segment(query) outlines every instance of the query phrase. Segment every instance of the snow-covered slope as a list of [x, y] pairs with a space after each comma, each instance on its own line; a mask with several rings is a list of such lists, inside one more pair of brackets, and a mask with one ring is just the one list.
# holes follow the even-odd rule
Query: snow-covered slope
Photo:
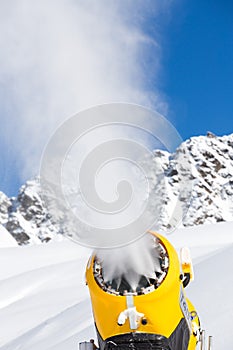
[[8, 231], [0, 224], [0, 248], [7, 247], [12, 247], [17, 246], [17, 242], [16, 241]]
[[0, 335], [0, 349], [29, 349], [33, 350], [40, 349], [46, 350], [56, 348], [65, 349], [68, 343], [70, 349], [77, 349], [76, 345], [79, 334], [83, 333], [83, 337], [93, 335], [93, 329], [91, 312], [87, 289], [85, 285], [84, 273], [86, 261], [89, 255], [89, 251], [70, 242], [63, 241], [44, 245], [39, 245], [11, 248], [0, 248], [0, 322], [1, 326]]
[[[84, 248], [67, 241], [53, 242], [44, 245], [39, 245], [0, 249], [0, 350], [76, 350], [78, 342], [95, 336], [87, 287], [85, 285], [84, 277], [85, 265], [90, 252]], [[169, 237], [178, 249], [184, 245], [190, 246], [195, 265], [195, 280], [187, 289], [187, 293], [199, 311], [203, 325], [214, 337], [214, 349], [232, 350], [233, 344], [231, 332], [231, 316], [233, 316], [233, 279], [231, 269], [233, 262], [233, 223], [222, 223], [219, 224], [180, 229]]]
[[187, 292], [192, 301], [194, 302], [201, 316], [203, 326], [209, 333], [214, 335], [214, 349], [219, 349], [230, 350], [233, 348], [232, 329], [233, 305], [233, 276], [232, 272], [233, 256], [233, 244], [225, 249], [220, 250], [213, 255], [207, 258], [195, 266], [196, 279]]

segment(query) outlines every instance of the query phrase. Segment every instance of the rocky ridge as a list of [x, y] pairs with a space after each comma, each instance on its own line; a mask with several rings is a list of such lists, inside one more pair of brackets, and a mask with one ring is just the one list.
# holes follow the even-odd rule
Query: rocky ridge
[[[226, 221], [233, 221], [233, 135], [218, 137], [209, 132], [206, 136], [193, 137], [181, 144], [173, 155], [159, 149], [154, 151], [154, 163], [148, 165], [149, 175], [156, 185], [153, 189], [160, 200], [161, 207], [160, 226], [165, 230], [173, 225], [177, 225], [176, 216], [170, 213], [177, 212], [182, 219], [181, 225], [189, 226]], [[0, 223], [7, 229], [20, 245], [44, 243], [53, 240], [62, 239], [61, 229], [53, 221], [47, 210], [44, 206], [40, 194], [40, 187], [38, 179], [27, 182], [21, 187], [17, 197], [9, 198], [0, 191]], [[158, 183], [156, 171], [158, 163], [163, 170], [163, 181]], [[170, 219], [173, 215], [175, 223]]]

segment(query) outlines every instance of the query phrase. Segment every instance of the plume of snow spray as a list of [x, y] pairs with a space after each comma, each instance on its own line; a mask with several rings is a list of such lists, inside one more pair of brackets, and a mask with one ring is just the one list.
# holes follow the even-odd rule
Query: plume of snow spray
[[[48, 144], [42, 159], [40, 177], [43, 195], [52, 216], [62, 227], [62, 232], [80, 243], [89, 247], [103, 249], [124, 246], [136, 241], [152, 228], [159, 232], [160, 228], [158, 225], [164, 203], [162, 197], [157, 195], [156, 188], [161, 186], [166, 181], [160, 162], [154, 163], [153, 146], [161, 145], [171, 151], [180, 144], [180, 137], [175, 128], [163, 117], [156, 112], [137, 105], [113, 103], [94, 107], [79, 113], [69, 119], [59, 127]], [[135, 243], [133, 251], [140, 251], [141, 247]], [[153, 177], [150, 170], [153, 165]], [[170, 217], [176, 216], [176, 210]]]
[[[165, 1], [161, 4], [151, 1], [147, 2], [146, 7], [143, 1], [136, 2], [123, 0], [93, 1], [52, 0], [48, 1], [13, 0], [15, 1], [0, 1], [0, 44], [2, 48], [0, 60], [0, 77], [1, 81], [0, 102], [1, 118], [3, 118], [3, 125], [0, 131], [2, 141], [10, 141], [13, 134], [15, 140], [2, 149], [11, 151], [20, 164], [19, 171], [23, 181], [38, 173], [38, 165], [42, 151], [50, 136], [62, 121], [77, 112], [91, 106], [112, 101], [129, 101], [155, 107], [162, 112], [167, 111], [167, 105], [155, 87], [153, 93], [147, 90], [151, 88], [147, 84], [149, 78], [155, 83], [160, 70], [160, 47], [155, 38], [149, 38], [144, 29], [144, 24], [152, 12], [157, 19], [163, 10]], [[145, 67], [145, 62], [149, 62], [149, 68]], [[24, 146], [27, 139], [27, 147]], [[151, 54], [153, 49], [153, 60]]]
[[120, 284], [122, 278], [125, 278], [131, 287], [132, 291], [136, 291], [141, 275], [149, 279], [156, 279], [155, 271], [161, 273], [161, 269], [159, 259], [159, 253], [156, 243], [151, 235], [145, 235], [138, 240], [128, 245], [121, 247], [110, 249], [98, 249], [94, 252], [101, 264], [103, 269], [103, 277], [105, 281], [109, 281], [118, 280]]

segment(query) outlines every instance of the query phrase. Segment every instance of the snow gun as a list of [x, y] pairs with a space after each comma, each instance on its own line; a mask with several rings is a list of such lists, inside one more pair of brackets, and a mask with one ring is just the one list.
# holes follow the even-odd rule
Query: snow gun
[[156, 278], [149, 278], [142, 275], [134, 292], [123, 276], [119, 285], [119, 280], [105, 281], [101, 262], [95, 254], [89, 260], [86, 271], [86, 282], [89, 288], [98, 342], [98, 348], [93, 341], [79, 343], [79, 350], [91, 350], [95, 349], [104, 350], [181, 350], [212, 349], [212, 337], [209, 337], [208, 344], [205, 344], [204, 332], [201, 328], [197, 312], [190, 300], [186, 297], [184, 289], [194, 277], [189, 248], [182, 248], [180, 260], [173, 246], [163, 236], [150, 231], [156, 249], [159, 255], [160, 271], [155, 273]]

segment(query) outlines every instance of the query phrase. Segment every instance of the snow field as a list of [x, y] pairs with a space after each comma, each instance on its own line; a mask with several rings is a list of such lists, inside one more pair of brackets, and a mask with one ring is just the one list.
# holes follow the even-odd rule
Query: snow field
[[[64, 241], [39, 245], [20, 247], [4, 247], [0, 249], [0, 350], [78, 350], [78, 342], [95, 337], [91, 308], [87, 287], [85, 285], [85, 266], [91, 251], [81, 247], [72, 242]], [[233, 223], [220, 223], [222, 224], [207, 225], [181, 229], [168, 237], [178, 250], [183, 246], [189, 246], [193, 257], [194, 265], [195, 280], [186, 290], [187, 296], [192, 300], [200, 315], [203, 326], [209, 334], [214, 335], [214, 349], [232, 350], [233, 344], [231, 337], [233, 310], [233, 276], [232, 272], [233, 254]]]

